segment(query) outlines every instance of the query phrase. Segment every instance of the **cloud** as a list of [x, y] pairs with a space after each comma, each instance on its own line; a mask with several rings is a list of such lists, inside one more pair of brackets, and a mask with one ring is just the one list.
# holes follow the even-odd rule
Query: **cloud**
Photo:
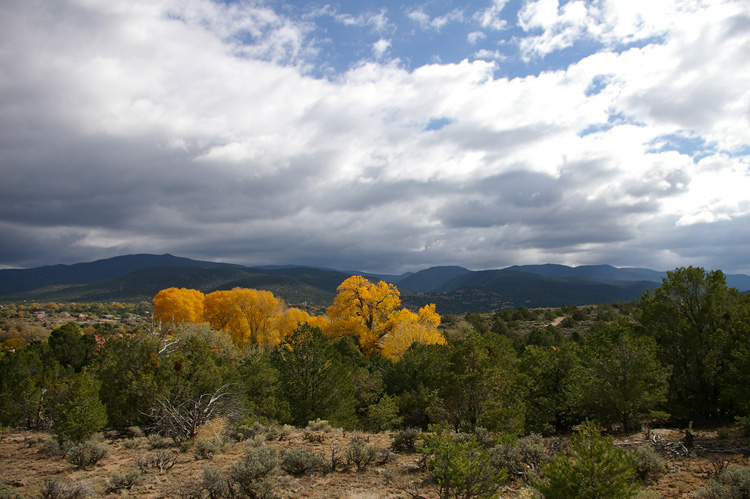
[[479, 31], [475, 31], [470, 33], [467, 35], [467, 41], [472, 44], [476, 44], [478, 41], [486, 38], [486, 36], [483, 32]]
[[374, 56], [378, 59], [383, 58], [386, 53], [391, 46], [391, 40], [381, 39], [374, 43], [372, 48]]
[[388, 29], [389, 23], [387, 13], [387, 9], [381, 7], [380, 11], [369, 11], [354, 15], [347, 13], [341, 13], [327, 5], [326, 7], [316, 12], [315, 15], [328, 15], [334, 18], [337, 22], [346, 26], [369, 27], [374, 31], [378, 33], [382, 33]]
[[678, 3], [668, 0], [620, 2], [616, 0], [605, 0], [593, 3], [577, 0], [560, 5], [559, 0], [532, 0], [526, 2], [518, 15], [518, 24], [524, 31], [534, 33], [541, 31], [541, 34], [525, 37], [519, 43], [526, 60], [543, 56], [567, 48], [582, 40], [594, 41], [609, 47], [631, 44], [663, 36], [676, 23], [676, 19], [681, 13]]
[[486, 49], [482, 49], [476, 52], [475, 52], [474, 56], [479, 59], [500, 61], [507, 60], [507, 56], [502, 53], [501, 51], [497, 50], [492, 51]]
[[[14, 266], [68, 263], [134, 252], [166, 253], [247, 264], [292, 263], [373, 271], [397, 272], [453, 263], [479, 269], [522, 263], [606, 263], [667, 268], [690, 263], [736, 271], [747, 268], [750, 119], [749, 14], [736, 2], [675, 5], [657, 2], [653, 11], [606, 2], [591, 4], [526, 2], [519, 15], [527, 37], [518, 40], [519, 55], [503, 44], [503, 54], [466, 42], [466, 59], [409, 68], [392, 58], [409, 41], [384, 11], [372, 14], [310, 13], [293, 18], [267, 4], [171, 0], [97, 4], [59, 0], [44, 10], [17, 0], [0, 5], [0, 47], [0, 68], [0, 195], [1, 265]], [[315, 23], [322, 16], [374, 30], [348, 69], [322, 78], [313, 75], [325, 34]], [[556, 68], [497, 77], [498, 57], [510, 66], [547, 55], [586, 39], [605, 47]], [[490, 39], [511, 4], [496, 2], [479, 18]], [[696, 147], [682, 147], [679, 137]]]
[[485, 9], [476, 12], [474, 17], [479, 23], [481, 27], [496, 30], [503, 30], [507, 28], [508, 24], [506, 20], [502, 19], [501, 14], [507, 3], [507, 0], [492, 0], [492, 5]]
[[407, 14], [410, 19], [418, 24], [423, 30], [433, 30], [440, 31], [442, 28], [451, 23], [464, 21], [464, 15], [463, 11], [459, 9], [455, 9], [441, 16], [430, 17], [421, 7], [408, 12]]

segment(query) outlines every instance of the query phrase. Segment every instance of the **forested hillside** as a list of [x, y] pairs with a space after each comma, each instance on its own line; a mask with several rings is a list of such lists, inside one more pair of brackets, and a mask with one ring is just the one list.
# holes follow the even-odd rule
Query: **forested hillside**
[[[499, 311], [505, 308], [559, 307], [563, 305], [585, 305], [638, 300], [644, 290], [657, 288], [666, 273], [646, 269], [617, 268], [607, 265], [571, 267], [560, 265], [538, 265], [514, 266], [506, 269], [473, 271], [457, 266], [442, 266], [399, 275], [381, 275], [297, 266], [250, 267], [199, 261], [167, 255], [127, 255], [94, 262], [24, 269], [0, 269], [0, 302], [113, 302], [134, 303], [151, 300], [158, 291], [170, 287], [186, 287], [209, 293], [238, 287], [268, 290], [289, 303], [308, 308], [312, 311], [322, 310], [330, 304], [336, 293], [336, 287], [353, 274], [398, 285], [405, 304], [413, 311], [433, 302], [440, 314], [463, 314], [471, 312]], [[729, 285], [743, 291], [750, 290], [750, 277], [745, 275], [725, 276]]]

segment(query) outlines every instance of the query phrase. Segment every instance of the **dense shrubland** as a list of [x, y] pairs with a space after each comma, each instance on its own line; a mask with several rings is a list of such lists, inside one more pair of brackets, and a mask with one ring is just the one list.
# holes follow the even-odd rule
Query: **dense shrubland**
[[[59, 444], [81, 450], [90, 437], [105, 428], [125, 434], [136, 431], [195, 448], [196, 455], [208, 460], [217, 448], [197, 438], [198, 429], [218, 415], [229, 421], [238, 439], [267, 439], [266, 428], [303, 427], [316, 419], [347, 430], [399, 431], [399, 450], [418, 449], [426, 455], [424, 464], [436, 479], [443, 497], [483, 497], [492, 494], [504, 479], [530, 473], [541, 491], [562, 491], [560, 482], [578, 474], [610, 473], [613, 497], [630, 496], [638, 466], [633, 457], [614, 450], [600, 434], [602, 427], [630, 430], [654, 423], [748, 423], [750, 412], [750, 298], [726, 287], [722, 273], [684, 267], [669, 273], [662, 286], [635, 303], [537, 310], [521, 309], [440, 318], [430, 306], [416, 312], [400, 309], [396, 287], [353, 278], [345, 281], [326, 317], [310, 317], [286, 307], [269, 293], [235, 289], [215, 296], [171, 288], [157, 295], [154, 327], [116, 327], [106, 324], [83, 330], [74, 321], [54, 329], [50, 335], [0, 354], [0, 425], [53, 431]], [[337, 465], [301, 451], [273, 457], [251, 452], [227, 474], [207, 468], [205, 479], [216, 487], [257, 492], [266, 488], [264, 459], [295, 474]], [[562, 453], [552, 462], [533, 438], [565, 432], [584, 423], [570, 450], [572, 462]], [[338, 456], [358, 467], [382, 457], [362, 441], [355, 441]], [[579, 469], [591, 448], [599, 453], [596, 463], [609, 463], [606, 470]], [[156, 450], [152, 462], [144, 459], [143, 467], [159, 465]], [[306, 429], [312, 440], [324, 430]], [[713, 488], [729, 487], [728, 477]]]

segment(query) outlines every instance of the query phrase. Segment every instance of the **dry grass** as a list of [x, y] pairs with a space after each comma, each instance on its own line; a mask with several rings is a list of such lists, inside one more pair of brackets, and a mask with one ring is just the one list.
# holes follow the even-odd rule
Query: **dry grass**
[[[96, 496], [105, 496], [111, 476], [136, 471], [138, 459], [153, 451], [144, 446], [133, 447], [125, 444], [126, 439], [102, 440], [109, 448], [109, 455], [90, 470], [82, 470], [60, 458], [49, 457], [39, 452], [49, 435], [27, 432], [8, 432], [0, 436], [0, 485], [26, 497], [38, 497], [46, 479], [57, 479], [69, 483], [89, 483]], [[280, 498], [338, 499], [412, 498], [417, 494], [430, 499], [438, 497], [435, 486], [430, 484], [425, 471], [417, 468], [418, 455], [409, 453], [394, 454], [387, 463], [370, 465], [358, 472], [353, 465], [332, 473], [317, 472], [300, 476], [291, 476], [278, 469], [275, 476]], [[748, 447], [747, 438], [740, 440], [733, 434], [719, 438], [715, 432], [696, 432], [698, 446], [690, 456], [667, 455], [668, 472], [646, 488], [653, 497], [685, 497], [708, 482], [715, 471], [717, 456], [728, 462], [728, 466], [748, 466], [748, 459], [739, 453], [714, 452], [718, 447], [743, 449]], [[186, 450], [178, 454], [174, 467], [164, 472], [144, 473], [133, 489], [117, 492], [132, 497], [157, 498], [173, 496], [178, 487], [195, 482], [201, 478], [206, 461], [196, 459], [193, 452]], [[281, 451], [302, 447], [328, 459], [332, 448], [346, 449], [353, 434], [334, 429], [320, 442], [310, 442], [304, 436], [304, 430], [294, 430], [284, 441], [269, 441], [262, 445], [276, 447]], [[226, 442], [209, 464], [226, 472], [245, 452], [247, 442]], [[200, 438], [218, 441], [225, 438], [226, 421], [216, 420], [200, 430]], [[532, 497], [522, 483], [511, 483], [502, 488], [501, 497]], [[386, 450], [391, 444], [393, 435], [385, 434], [365, 435], [371, 445]], [[679, 440], [681, 434], [675, 431], [655, 430], [663, 441]], [[633, 444], [643, 440], [643, 435], [637, 434], [618, 439], [623, 444]]]

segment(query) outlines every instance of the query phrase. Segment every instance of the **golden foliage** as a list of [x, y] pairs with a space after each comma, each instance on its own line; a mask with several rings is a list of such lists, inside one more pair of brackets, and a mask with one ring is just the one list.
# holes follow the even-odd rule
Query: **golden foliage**
[[283, 312], [283, 303], [269, 291], [243, 288], [233, 288], [234, 302], [239, 315], [245, 322], [240, 321], [243, 327], [247, 328], [244, 340], [253, 343], [262, 343], [269, 344], [278, 342], [277, 336], [272, 328], [272, 318]]
[[217, 291], [206, 295], [204, 316], [206, 321], [215, 329], [229, 332], [235, 344], [254, 343], [274, 345], [280, 342], [302, 323], [309, 323], [314, 326], [325, 327], [329, 321], [324, 317], [312, 317], [304, 311], [296, 308], [287, 308], [283, 301], [273, 295], [270, 291], [242, 288], [237, 287], [229, 291]]
[[200, 291], [183, 288], [169, 288], [161, 291], [154, 297], [155, 319], [165, 324], [177, 324], [187, 322], [210, 324], [214, 329], [228, 332], [237, 345], [248, 343], [274, 345], [279, 343], [302, 324], [307, 323], [326, 332], [332, 340], [348, 335], [356, 338], [363, 353], [369, 355], [379, 351], [391, 359], [398, 359], [415, 342], [430, 344], [444, 344], [446, 339], [438, 332], [441, 317], [436, 313], [434, 304], [425, 306], [416, 313], [400, 308], [400, 293], [394, 285], [381, 281], [376, 284], [361, 276], [351, 276], [340, 285], [332, 306], [328, 308], [328, 316], [311, 316], [306, 312], [297, 308], [289, 308], [269, 291], [236, 287], [227, 291], [216, 291], [204, 296]]
[[162, 290], [154, 297], [153, 301], [155, 309], [154, 316], [156, 320], [164, 324], [187, 322], [193, 322], [198, 323], [203, 322], [204, 294], [199, 291], [192, 289], [172, 287]]
[[329, 332], [333, 339], [349, 334], [357, 338], [363, 352], [368, 355], [374, 351], [380, 338], [387, 333], [388, 324], [400, 303], [400, 294], [397, 288], [392, 284], [381, 281], [376, 284], [372, 283], [362, 276], [352, 276], [344, 281], [337, 289], [338, 293], [334, 300], [334, 304], [328, 308], [328, 315], [332, 322]]
[[381, 281], [375, 284], [360, 276], [351, 276], [338, 287], [338, 294], [328, 312], [331, 323], [329, 327], [324, 329], [333, 340], [349, 334], [356, 338], [364, 354], [369, 355], [380, 349], [384, 355], [394, 359], [400, 358], [412, 343], [442, 344], [446, 341], [437, 329], [440, 323], [440, 316], [436, 313], [434, 304], [423, 307], [417, 314], [405, 309], [398, 310], [400, 303], [400, 294], [395, 285]]
[[406, 309], [400, 310], [392, 319], [389, 333], [384, 336], [381, 341], [381, 351], [383, 355], [393, 360], [397, 360], [401, 358], [406, 350], [414, 343], [433, 344], [446, 344], [445, 337], [437, 330], [440, 323], [440, 316], [435, 311], [435, 304], [430, 304], [420, 308], [418, 315]]
[[204, 318], [214, 329], [221, 330], [230, 331], [232, 322], [236, 316], [234, 304], [233, 291], [216, 291], [206, 295], [204, 301]]
[[282, 340], [288, 336], [301, 324], [308, 323], [311, 321], [311, 317], [304, 311], [297, 308], [290, 308], [277, 315], [273, 319], [273, 328], [276, 333], [276, 337], [273, 342], [277, 344]]
[[283, 303], [270, 292], [236, 287], [228, 291], [216, 291], [206, 296], [205, 303], [205, 318], [215, 329], [228, 331], [236, 344], [250, 343], [278, 343], [277, 335], [273, 327], [276, 316], [283, 313]]

